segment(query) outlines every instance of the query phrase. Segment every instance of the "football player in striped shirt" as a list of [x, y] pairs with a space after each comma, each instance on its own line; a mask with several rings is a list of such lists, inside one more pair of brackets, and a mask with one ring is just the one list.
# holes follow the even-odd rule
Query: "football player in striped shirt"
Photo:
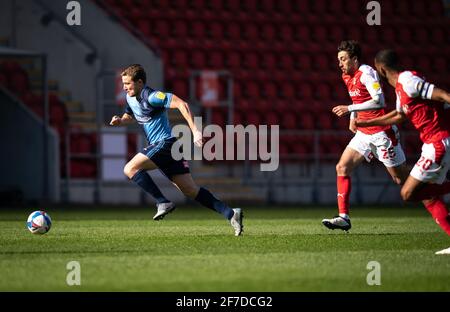
[[202, 134], [195, 124], [188, 104], [174, 94], [154, 90], [146, 85], [146, 73], [142, 66], [137, 63], [126, 68], [122, 73], [123, 88], [127, 93], [126, 99], [127, 103], [126, 110], [122, 116], [113, 116], [110, 125], [117, 126], [138, 122], [143, 128], [149, 145], [136, 155], [125, 165], [124, 172], [127, 177], [157, 200], [157, 212], [153, 218], [155, 220], [161, 220], [166, 215], [175, 209], [175, 205], [165, 197], [147, 173], [150, 170], [158, 169], [166, 176], [182, 191], [184, 195], [221, 214], [229, 221], [234, 230], [235, 237], [241, 235], [243, 228], [243, 215], [240, 208], [233, 209], [217, 198], [205, 188], [197, 186], [190, 173], [188, 162], [183, 159], [177, 160], [172, 156], [171, 149], [176, 139], [172, 134], [167, 113], [167, 109], [178, 109], [186, 120], [193, 134], [195, 144], [199, 146], [203, 145]]

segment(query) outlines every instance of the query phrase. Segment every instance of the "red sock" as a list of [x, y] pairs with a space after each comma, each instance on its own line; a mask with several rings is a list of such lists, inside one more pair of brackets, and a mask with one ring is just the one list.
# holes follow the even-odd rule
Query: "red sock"
[[437, 199], [425, 205], [425, 206], [432, 216], [438, 225], [449, 235], [450, 235], [450, 219], [447, 208], [446, 207], [444, 202], [440, 199]]
[[444, 195], [448, 193], [450, 193], [450, 181], [448, 181], [442, 184], [428, 184], [424, 185], [421, 189], [414, 194], [414, 199], [419, 200], [423, 200], [432, 198], [438, 196]]
[[351, 189], [351, 177], [349, 176], [337, 176], [337, 197], [339, 213], [345, 214], [349, 215], [349, 200]]

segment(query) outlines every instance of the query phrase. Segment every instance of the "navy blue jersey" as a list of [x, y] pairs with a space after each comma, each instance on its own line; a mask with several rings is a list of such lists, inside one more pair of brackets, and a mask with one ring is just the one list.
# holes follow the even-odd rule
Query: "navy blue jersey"
[[173, 94], [169, 93], [165, 93], [160, 91], [156, 91], [146, 86], [143, 89], [138, 97], [134, 97], [126, 96], [127, 104], [125, 111], [128, 114], [134, 117], [139, 124], [143, 125], [144, 131], [149, 144], [153, 144], [159, 141], [172, 137], [171, 130], [167, 114], [167, 110], [170, 106]]

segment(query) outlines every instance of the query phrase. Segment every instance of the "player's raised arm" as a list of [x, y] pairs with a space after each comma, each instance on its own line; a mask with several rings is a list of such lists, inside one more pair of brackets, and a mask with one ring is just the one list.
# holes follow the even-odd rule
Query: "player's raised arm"
[[187, 103], [175, 95], [172, 95], [172, 99], [170, 103], [170, 108], [179, 110], [187, 122], [194, 136], [194, 143], [198, 146], [202, 146], [203, 143], [202, 134], [197, 128], [194, 122], [192, 113], [189, 107], [188, 103]]
[[408, 118], [403, 113], [396, 110], [391, 111], [391, 112], [379, 117], [367, 120], [358, 120], [358, 118], [355, 122], [358, 127], [382, 126], [399, 124], [405, 121]]
[[129, 114], [128, 113], [124, 113], [121, 117], [117, 115], [113, 116], [110, 123], [111, 126], [115, 126], [128, 125], [134, 122], [134, 118]]

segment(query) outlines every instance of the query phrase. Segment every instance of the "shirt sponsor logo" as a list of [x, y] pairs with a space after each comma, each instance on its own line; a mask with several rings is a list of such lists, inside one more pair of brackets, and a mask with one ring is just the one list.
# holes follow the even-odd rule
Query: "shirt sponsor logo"
[[360, 96], [361, 94], [359, 89], [355, 89], [357, 90], [349, 91], [350, 98], [351, 97]]

